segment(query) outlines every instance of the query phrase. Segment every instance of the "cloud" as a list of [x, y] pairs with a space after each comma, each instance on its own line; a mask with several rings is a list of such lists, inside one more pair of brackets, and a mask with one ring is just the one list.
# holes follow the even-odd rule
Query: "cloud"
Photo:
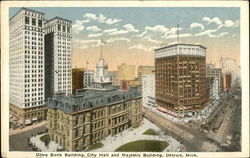
[[106, 24], [110, 25], [123, 21], [120, 19], [114, 19], [110, 18], [106, 20]]
[[72, 28], [75, 33], [79, 33], [80, 31], [84, 30], [85, 26], [84, 28], [83, 21], [77, 20], [76, 19], [75, 24], [72, 25]]
[[153, 40], [150, 35], [148, 35], [143, 38], [150, 42], [158, 44], [162, 42], [163, 41]]
[[130, 42], [130, 39], [126, 38], [111, 38], [106, 41], [108, 43], [113, 43], [117, 41], [123, 41]]
[[[179, 34], [179, 38], [190, 37], [193, 35], [189, 33], [184, 33], [186, 34]], [[177, 40], [177, 34], [172, 34], [167, 36], [166, 35], [165, 39], [172, 39], [176, 38]]]
[[101, 31], [103, 29], [101, 29], [97, 26], [89, 26], [85, 29], [87, 30], [95, 32]]
[[208, 37], [216, 37], [216, 35], [211, 34], [215, 32], [219, 30], [217, 29], [209, 29], [211, 30], [206, 30], [202, 32], [195, 34], [195, 36], [201, 36], [208, 35]]
[[160, 32], [163, 33], [168, 31], [170, 29], [165, 27], [166, 26], [161, 25], [157, 25], [153, 27], [147, 26], [146, 25], [145, 30], [156, 32]]
[[228, 32], [223, 32], [219, 34], [219, 37], [223, 37], [224, 35], [228, 35], [230, 33]]
[[87, 13], [82, 17], [94, 20], [97, 20], [97, 18], [96, 14], [88, 13]]
[[218, 28], [219, 30], [222, 26], [222, 22], [219, 17], [215, 17], [211, 19], [212, 18], [207, 17], [203, 17], [203, 21], [206, 21], [208, 23], [205, 25], [208, 25], [212, 23], [214, 23], [218, 25]]
[[100, 40], [81, 40], [78, 42], [83, 43], [93, 43], [100, 42]]
[[103, 35], [103, 33], [98, 33], [94, 34], [89, 34], [88, 37], [99, 37]]
[[80, 43], [87, 44], [93, 44], [91, 45], [92, 47], [96, 47], [100, 46], [101, 42], [100, 40], [81, 40]]
[[144, 30], [145, 31], [140, 34], [134, 36], [137, 37], [143, 37], [147, 35], [147, 34], [156, 33], [160, 33], [161, 35], [165, 35], [169, 30], [169, 28], [168, 28], [163, 25], [157, 25], [153, 26], [145, 26]]
[[124, 28], [130, 32], [138, 32], [140, 30], [135, 29], [133, 25], [131, 24], [127, 24], [123, 26]]
[[140, 44], [136, 45], [134, 45], [128, 48], [129, 49], [136, 49], [145, 51], [149, 52], [157, 48], [160, 48], [158, 46], [146, 47]]
[[199, 23], [193, 23], [191, 24], [190, 25], [191, 30], [192, 29], [198, 27], [202, 29], [200, 30], [204, 30], [205, 28], [203, 24]]
[[115, 35], [126, 34], [132, 32], [139, 32], [139, 30], [135, 29], [133, 25], [131, 24], [125, 24], [127, 25], [123, 25], [123, 29], [124, 28], [126, 29], [116, 30], [118, 29], [109, 32], [108, 34], [111, 35]]
[[86, 45], [82, 45], [81, 44], [80, 49], [87, 49], [89, 47]]
[[114, 32], [118, 30], [117, 28], [112, 28], [114, 29], [107, 29], [103, 31], [103, 33], [107, 33]]
[[223, 26], [224, 27], [238, 27], [240, 25], [239, 20], [236, 20], [235, 22], [231, 20], [225, 20]]
[[87, 20], [91, 20], [98, 21], [100, 23], [104, 23], [108, 25], [111, 25], [122, 21], [122, 19], [112, 18], [108, 18], [103, 15], [104, 14], [99, 14], [98, 16], [95, 14], [91, 13], [87, 13], [82, 17], [89, 19]]

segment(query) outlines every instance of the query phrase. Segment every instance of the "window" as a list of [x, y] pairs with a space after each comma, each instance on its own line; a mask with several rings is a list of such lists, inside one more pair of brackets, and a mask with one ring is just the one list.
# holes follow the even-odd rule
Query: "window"
[[61, 25], [58, 24], [58, 31], [61, 31]]
[[32, 18], [32, 25], [35, 26], [36, 24], [36, 19]]
[[38, 20], [38, 26], [41, 27], [42, 27], [42, 20]]
[[25, 17], [25, 24], [29, 24], [29, 17]]
[[63, 32], [66, 32], [66, 26], [63, 26]]
[[67, 33], [70, 33], [70, 27], [67, 27]]

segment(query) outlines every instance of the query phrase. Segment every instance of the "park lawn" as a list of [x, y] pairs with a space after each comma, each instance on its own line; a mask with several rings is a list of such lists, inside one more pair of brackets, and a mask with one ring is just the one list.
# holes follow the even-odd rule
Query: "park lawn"
[[49, 134], [47, 134], [42, 136], [41, 135], [40, 140], [45, 143], [47, 141], [49, 141], [50, 137], [49, 139]]
[[147, 130], [142, 133], [145, 135], [158, 135], [154, 130], [150, 129]]
[[96, 143], [90, 146], [86, 151], [95, 150], [95, 149], [103, 147], [103, 143], [99, 142], [97, 143]]
[[123, 152], [127, 151], [128, 152], [160, 152], [164, 150], [169, 144], [165, 141], [151, 140], [137, 140], [139, 141], [135, 141], [127, 143], [121, 146], [114, 151], [119, 151]]

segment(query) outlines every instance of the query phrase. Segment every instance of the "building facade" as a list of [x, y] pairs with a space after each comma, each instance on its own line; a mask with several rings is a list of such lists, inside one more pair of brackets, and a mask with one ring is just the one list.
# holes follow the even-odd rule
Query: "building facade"
[[149, 75], [144, 75], [140, 76], [142, 77], [142, 105], [145, 106], [156, 106], [155, 97], [155, 74], [147, 74]]
[[118, 84], [120, 85], [122, 80], [134, 80], [136, 76], [135, 75], [135, 67], [136, 69], [135, 65], [127, 65], [124, 63], [118, 66]]
[[24, 124], [41, 119], [46, 119], [46, 111], [44, 105], [44, 85], [45, 81], [44, 74], [44, 30], [43, 30], [45, 22], [44, 13], [39, 12], [25, 8], [21, 8], [9, 21], [9, 53], [10, 91], [9, 97], [10, 105], [10, 110], [16, 115], [22, 119]]
[[223, 81], [222, 72], [221, 68], [215, 68], [214, 65], [210, 65], [212, 64], [206, 66], [206, 77], [209, 78], [215, 78], [213, 79], [218, 80], [218, 88], [220, 94], [223, 90]]
[[108, 75], [110, 79], [111, 82], [112, 80], [113, 85], [118, 85], [118, 72], [116, 71], [108, 71]]
[[72, 22], [69, 20], [63, 18], [57, 17], [54, 18], [46, 22], [44, 30], [45, 30], [45, 78], [45, 97], [46, 99], [53, 96], [54, 93], [61, 92], [65, 92], [69, 96], [72, 92], [72, 81], [71, 58], [71, 52], [72, 30]]
[[83, 78], [84, 88], [89, 87], [91, 86], [94, 81], [95, 72], [92, 70], [85, 70], [84, 73], [83, 77], [84, 79]]
[[231, 83], [230, 87], [232, 87], [232, 85], [237, 77], [237, 73], [236, 69], [237, 71], [236, 61], [235, 59], [227, 58], [222, 58], [221, 56], [220, 62], [220, 66], [222, 70], [222, 74], [224, 79], [224, 91], [226, 91], [229, 89], [225, 88], [229, 86], [230, 85], [227, 85], [226, 81], [226, 77], [229, 73], [231, 76], [231, 80], [230, 84]]
[[77, 90], [83, 89], [84, 87], [83, 88], [84, 82], [83, 84], [84, 80], [84, 76], [83, 78], [84, 72], [84, 68], [75, 68], [73, 69], [72, 70], [72, 94], [75, 94]]
[[155, 73], [156, 87], [156, 98], [157, 108], [163, 112], [170, 114], [176, 117], [183, 117], [185, 112], [192, 112], [194, 115], [196, 111], [205, 107], [207, 102], [209, 99], [209, 88], [206, 81], [206, 48], [200, 45], [182, 44], [176, 44], [174, 45], [167, 46], [155, 50], [155, 65], [156, 69]]
[[210, 78], [207, 78], [209, 83], [209, 87], [210, 91], [209, 90], [210, 94], [209, 92], [210, 96], [209, 94], [210, 97], [210, 100], [215, 100], [219, 98], [219, 84], [217, 83], [219, 83], [218, 79], [213, 77], [208, 77]]
[[153, 74], [155, 70], [155, 66], [143, 66], [141, 65], [137, 67], [137, 76], [141, 82], [142, 75], [144, 75]]

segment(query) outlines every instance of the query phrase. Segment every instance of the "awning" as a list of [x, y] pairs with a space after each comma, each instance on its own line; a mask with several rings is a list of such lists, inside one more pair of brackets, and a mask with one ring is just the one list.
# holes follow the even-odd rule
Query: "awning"
[[174, 112], [161, 107], [157, 106], [157, 109], [162, 112], [166, 113], [175, 117], [177, 117], [176, 113], [174, 113]]
[[36, 121], [37, 119], [38, 118], [33, 118], [32, 121]]
[[31, 122], [31, 120], [29, 119], [27, 120], [25, 120], [25, 124], [30, 124]]

